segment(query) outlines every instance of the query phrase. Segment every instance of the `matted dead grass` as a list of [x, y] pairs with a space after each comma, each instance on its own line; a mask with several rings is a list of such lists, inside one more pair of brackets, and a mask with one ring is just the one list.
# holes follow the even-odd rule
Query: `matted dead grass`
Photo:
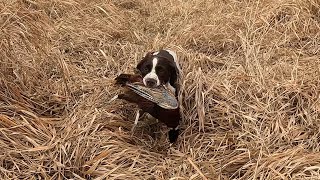
[[[143, 0], [52, 0], [46, 1], [34, 0], [0, 1], [0, 149], [0, 179], [197, 179], [320, 179], [320, 0], [227, 1], [209, 0], [182, 1], [168, 0], [151, 1]], [[183, 131], [177, 143], [170, 147], [166, 135], [166, 128], [161, 125], [144, 125], [144, 121], [132, 132], [135, 106], [119, 100], [108, 102], [121, 90], [113, 85], [113, 79], [122, 72], [131, 72], [146, 51], [169, 47], [177, 52], [183, 71], [181, 80], [182, 90], [179, 97], [183, 118], [182, 127]]]

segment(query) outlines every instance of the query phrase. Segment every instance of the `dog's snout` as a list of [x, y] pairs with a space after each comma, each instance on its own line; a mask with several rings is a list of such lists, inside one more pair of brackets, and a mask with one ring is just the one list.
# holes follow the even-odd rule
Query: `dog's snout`
[[155, 87], [157, 85], [157, 81], [154, 79], [149, 78], [147, 79], [146, 80], [146, 86], [151, 87]]

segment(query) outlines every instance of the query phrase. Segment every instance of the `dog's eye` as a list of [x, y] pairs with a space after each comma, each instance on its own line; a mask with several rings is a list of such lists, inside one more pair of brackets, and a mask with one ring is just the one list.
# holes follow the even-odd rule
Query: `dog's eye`
[[157, 69], [157, 72], [161, 73], [164, 72], [164, 68], [160, 66], [161, 67], [157, 67], [156, 71]]
[[148, 65], [144, 67], [143, 70], [145, 72], [147, 72], [152, 68]]

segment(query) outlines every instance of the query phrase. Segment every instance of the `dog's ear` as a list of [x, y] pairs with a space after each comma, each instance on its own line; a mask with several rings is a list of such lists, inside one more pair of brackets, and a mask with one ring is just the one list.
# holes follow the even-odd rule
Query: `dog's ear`
[[151, 58], [151, 57], [153, 53], [154, 52], [148, 52], [144, 57], [138, 64], [136, 68], [138, 70], [140, 71], [138, 72], [141, 72], [141, 68], [145, 61], [146, 61]]
[[177, 79], [179, 75], [179, 69], [178, 69], [176, 64], [174, 63], [176, 62], [169, 61], [170, 71], [170, 76], [171, 74], [170, 79], [170, 83], [171, 85], [175, 85], [175, 84], [177, 81]]
[[178, 79], [180, 72], [180, 71], [175, 62], [171, 62], [169, 63], [170, 71], [170, 76], [169, 83], [174, 87], [176, 91], [175, 90], [175, 95], [178, 96], [180, 89], [179, 82], [178, 84]]

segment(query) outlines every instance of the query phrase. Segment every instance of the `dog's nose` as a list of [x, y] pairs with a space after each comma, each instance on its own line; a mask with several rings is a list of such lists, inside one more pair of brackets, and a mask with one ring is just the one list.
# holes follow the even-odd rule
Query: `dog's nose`
[[155, 87], [157, 83], [158, 82], [154, 79], [150, 79], [150, 78], [146, 80], [146, 86], [151, 87]]

